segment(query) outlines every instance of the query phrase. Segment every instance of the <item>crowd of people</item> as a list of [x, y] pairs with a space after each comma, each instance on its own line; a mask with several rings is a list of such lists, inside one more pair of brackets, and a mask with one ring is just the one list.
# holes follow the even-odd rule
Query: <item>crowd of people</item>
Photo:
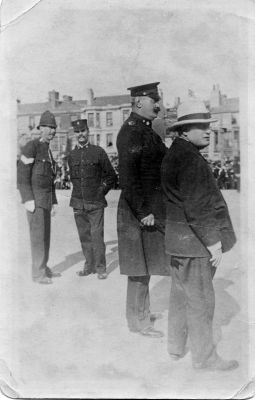
[[[240, 163], [238, 159], [233, 160], [227, 160], [222, 165], [221, 161], [213, 161], [209, 160], [208, 162], [212, 170], [214, 176], [217, 182], [218, 186], [221, 190], [235, 190], [240, 191]], [[56, 175], [55, 182], [56, 189], [71, 189], [70, 172], [67, 164], [65, 160], [57, 163], [57, 171]], [[118, 166], [119, 164], [118, 159], [118, 155], [110, 155], [109, 158], [112, 165], [118, 177]], [[118, 181], [114, 188], [114, 189], [118, 189]]]
[[219, 161], [214, 162], [210, 161], [209, 162], [210, 165], [219, 188], [222, 189], [228, 190], [229, 189], [234, 189], [238, 191], [240, 191], [240, 163], [238, 159], [234, 159], [236, 160], [228, 160], [223, 163]]
[[62, 162], [58, 162], [56, 168], [57, 168], [55, 181], [55, 185], [56, 189], [70, 189], [71, 187], [70, 176], [70, 172], [67, 163], [64, 161], [60, 161]]

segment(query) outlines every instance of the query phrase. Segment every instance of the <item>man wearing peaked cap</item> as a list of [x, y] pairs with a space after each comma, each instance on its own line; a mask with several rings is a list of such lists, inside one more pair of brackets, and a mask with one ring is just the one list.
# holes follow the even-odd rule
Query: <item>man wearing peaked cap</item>
[[84, 132], [86, 131], [88, 134], [89, 130], [87, 123], [87, 119], [79, 119], [75, 121], [72, 121], [72, 126], [74, 130], [75, 133]]
[[202, 101], [194, 99], [181, 103], [177, 111], [177, 121], [171, 126], [178, 134], [163, 160], [161, 170], [161, 179], [166, 201], [166, 228], [165, 237], [166, 251], [171, 257], [171, 270], [172, 284], [169, 303], [168, 336], [168, 352], [173, 359], [178, 360], [185, 356], [187, 339], [189, 338], [193, 367], [197, 369], [207, 368], [213, 370], [230, 370], [239, 366], [236, 360], [225, 361], [217, 353], [213, 338], [214, 292], [212, 280], [216, 270], [221, 261], [222, 253], [230, 250], [235, 243], [236, 239], [226, 203], [216, 183], [210, 167], [199, 151], [209, 145], [210, 137], [210, 123], [216, 121], [212, 117]]
[[131, 87], [126, 90], [130, 90], [130, 93], [131, 97], [142, 96], [140, 97], [147, 96], [155, 100], [155, 102], [157, 102], [161, 99], [160, 98], [157, 87], [160, 82], [156, 82], [152, 83], [138, 86]]
[[32, 259], [32, 277], [33, 281], [43, 284], [48, 284], [52, 283], [51, 278], [60, 276], [60, 273], [52, 271], [47, 264], [49, 256], [51, 220], [51, 214], [57, 201], [55, 193], [54, 179], [56, 174], [56, 165], [49, 147], [50, 141], [54, 138], [56, 131], [56, 121], [54, 115], [49, 111], [45, 111], [41, 116], [38, 128], [41, 135], [40, 139], [36, 139], [28, 142], [21, 150], [21, 156], [18, 165], [18, 187], [21, 197], [26, 209], [30, 232]]
[[68, 163], [70, 170], [70, 176], [73, 187], [70, 204], [74, 212], [74, 216], [83, 252], [85, 258], [85, 262], [82, 270], [78, 272], [78, 275], [84, 277], [96, 272], [99, 279], [107, 279], [104, 234], [104, 208], [108, 205], [104, 197], [114, 185], [116, 181], [116, 175], [112, 166], [106, 153], [101, 147], [93, 145], [89, 143], [89, 130], [86, 119], [79, 119], [71, 123], [77, 138], [77, 146], [72, 150], [68, 156]]
[[129, 88], [132, 100], [132, 112], [119, 131], [117, 139], [117, 146], [119, 157], [119, 180], [121, 191], [118, 207], [117, 223], [120, 273], [128, 276], [126, 306], [126, 317], [129, 330], [153, 338], [159, 338], [163, 336], [162, 332], [154, 329], [153, 324], [155, 317], [151, 314], [150, 307], [149, 285], [150, 275], [169, 275], [169, 268], [166, 261], [164, 246], [164, 221], [165, 217], [163, 199], [160, 184], [160, 167], [166, 148], [161, 139], [152, 129], [152, 122], [157, 116], [160, 109], [158, 103], [160, 98], [157, 87], [159, 82]]

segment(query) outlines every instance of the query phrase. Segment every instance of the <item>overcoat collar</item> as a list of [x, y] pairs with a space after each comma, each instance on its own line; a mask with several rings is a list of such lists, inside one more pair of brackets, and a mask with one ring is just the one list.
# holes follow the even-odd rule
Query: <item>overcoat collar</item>
[[178, 145], [186, 149], [196, 153], [200, 155], [200, 156], [204, 158], [197, 147], [192, 143], [180, 137], [176, 137], [174, 141], [174, 144]]

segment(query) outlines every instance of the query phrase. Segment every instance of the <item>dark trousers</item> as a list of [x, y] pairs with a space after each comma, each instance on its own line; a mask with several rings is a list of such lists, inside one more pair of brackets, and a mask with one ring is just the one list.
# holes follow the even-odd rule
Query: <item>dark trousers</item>
[[43, 277], [48, 275], [47, 271], [48, 271], [47, 263], [49, 258], [50, 239], [51, 221], [51, 211], [41, 208], [35, 208], [35, 211], [32, 213], [27, 211], [27, 216], [29, 225], [30, 235], [31, 248], [32, 262], [32, 276], [33, 280], [37, 280]]
[[93, 271], [99, 273], [105, 272], [106, 270], [105, 246], [104, 239], [104, 208], [99, 208], [95, 210], [84, 210], [74, 209], [74, 215], [84, 256], [85, 256], [85, 264], [84, 269], [88, 271]]
[[208, 258], [185, 258], [172, 256], [171, 267], [172, 284], [170, 294], [168, 324], [168, 353], [180, 355], [185, 352], [185, 347], [188, 335], [190, 342], [190, 347], [193, 363], [202, 363], [214, 352], [213, 333], [213, 327], [212, 327], [215, 304], [215, 296], [212, 281], [215, 271]]
[[128, 326], [131, 331], [140, 331], [152, 325], [150, 318], [150, 307], [149, 286], [150, 276], [129, 276], [128, 279], [127, 291], [126, 310], [126, 315]]

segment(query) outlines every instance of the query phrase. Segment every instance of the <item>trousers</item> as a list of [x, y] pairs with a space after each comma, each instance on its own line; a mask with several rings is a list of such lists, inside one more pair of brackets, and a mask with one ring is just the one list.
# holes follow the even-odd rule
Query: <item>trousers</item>
[[185, 354], [185, 348], [188, 336], [189, 337], [191, 354], [193, 363], [203, 363], [213, 352], [215, 348], [213, 341], [213, 320], [215, 304], [215, 295], [212, 280], [216, 270], [211, 264], [208, 257], [200, 258], [188, 258], [172, 256], [171, 263], [171, 270], [172, 282], [169, 303], [168, 326], [168, 353], [180, 355]]
[[106, 271], [105, 243], [104, 242], [104, 207], [92, 210], [81, 209], [74, 209], [74, 216], [77, 228], [82, 249], [85, 258], [85, 262], [84, 269], [88, 271], [93, 272], [101, 273]]
[[37, 207], [33, 213], [27, 211], [27, 217], [29, 226], [30, 236], [31, 249], [32, 263], [32, 279], [37, 280], [48, 275], [48, 269], [47, 264], [49, 257], [50, 242], [51, 220], [51, 213], [49, 210]]
[[126, 305], [126, 317], [129, 330], [135, 332], [143, 330], [152, 325], [150, 318], [150, 307], [149, 286], [150, 276], [128, 276], [127, 292]]

